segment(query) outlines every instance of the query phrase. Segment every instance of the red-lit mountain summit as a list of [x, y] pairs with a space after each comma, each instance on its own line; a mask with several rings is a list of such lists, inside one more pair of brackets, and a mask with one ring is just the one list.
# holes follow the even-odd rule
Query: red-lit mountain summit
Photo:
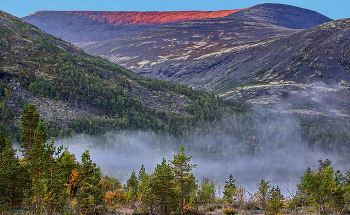
[[181, 11], [159, 12], [111, 12], [99, 11], [95, 12], [91, 11], [77, 11], [67, 12], [68, 14], [72, 14], [80, 16], [84, 16], [92, 19], [92, 20], [104, 23], [109, 23], [117, 25], [143, 25], [164, 24], [177, 22], [210, 18], [224, 17], [233, 13], [242, 10], [223, 10], [221, 11]]
[[33, 14], [23, 18], [25, 20], [52, 34], [62, 38], [63, 39], [81, 46], [94, 42], [102, 41], [128, 35], [166, 24], [187, 21], [203, 19], [224, 17], [246, 9], [241, 9], [237, 10], [207, 11], [182, 11], [160, 12], [126, 12], [86, 11], [39, 11]]

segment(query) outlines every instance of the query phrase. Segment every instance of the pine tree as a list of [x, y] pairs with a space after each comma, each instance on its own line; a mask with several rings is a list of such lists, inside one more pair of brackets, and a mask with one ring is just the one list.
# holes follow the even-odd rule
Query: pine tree
[[187, 156], [184, 152], [184, 148], [185, 147], [181, 146], [179, 152], [180, 153], [173, 156], [173, 160], [170, 161], [174, 170], [175, 176], [174, 183], [175, 183], [179, 198], [178, 205], [179, 203], [179, 211], [182, 215], [183, 214], [185, 213], [184, 209], [185, 205], [190, 203], [190, 200], [191, 196], [196, 189], [197, 188], [196, 184], [196, 180], [193, 174], [191, 172], [194, 167], [198, 166], [194, 164], [190, 164], [190, 163], [192, 156], [187, 157]]
[[76, 212], [76, 213], [80, 214], [96, 214], [100, 212], [100, 211], [104, 209], [104, 193], [102, 187], [102, 174], [100, 168], [91, 160], [89, 151], [85, 150], [81, 157], [81, 162], [78, 166], [77, 172], [75, 172], [76, 175], [72, 174], [72, 177], [75, 177], [73, 195], [74, 199], [72, 200], [74, 203], [72, 206]]
[[309, 168], [305, 171], [298, 186], [298, 194], [310, 201], [313, 205], [318, 207], [319, 213], [330, 213], [332, 208], [341, 208], [345, 205], [344, 194], [348, 188], [344, 186], [340, 183], [339, 178], [337, 173], [331, 165], [330, 159], [325, 161], [319, 160], [319, 168], [317, 172], [313, 171]]
[[141, 181], [143, 177], [146, 173], [144, 165], [142, 163], [140, 170], [139, 169], [138, 179], [139, 183]]
[[165, 215], [169, 214], [175, 210], [178, 200], [177, 193], [175, 190], [175, 186], [174, 179], [175, 179], [174, 170], [169, 164], [168, 165], [163, 157], [162, 163], [157, 165], [154, 172], [151, 177], [149, 186], [150, 190], [148, 196], [150, 203], [150, 212], [152, 215], [154, 211], [158, 211], [161, 215]]
[[154, 195], [151, 193], [150, 180], [151, 176], [150, 175], [146, 173], [143, 163], [139, 171], [138, 179], [139, 183], [138, 190], [138, 197], [141, 204], [141, 210], [145, 212], [148, 211], [152, 214], [153, 210], [154, 199]]
[[198, 193], [198, 197], [199, 201], [203, 203], [203, 204], [207, 204], [213, 202], [215, 198], [215, 185], [213, 181], [208, 179], [209, 178], [203, 177], [199, 187]]
[[279, 213], [283, 206], [282, 199], [283, 201], [283, 195], [282, 195], [279, 187], [277, 186], [272, 186], [272, 187], [269, 191], [269, 197], [268, 197], [266, 210], [267, 214], [275, 215]]
[[68, 197], [66, 183], [66, 178], [57, 161], [62, 154], [63, 147], [55, 148], [53, 141], [49, 144], [43, 143], [47, 134], [43, 131], [43, 123], [39, 122], [37, 128], [34, 133], [33, 144], [32, 148], [29, 150], [25, 159], [31, 180], [32, 180], [30, 192], [30, 201], [32, 205], [32, 209], [37, 213], [52, 214], [63, 211]]
[[231, 200], [232, 200], [233, 197], [236, 189], [237, 189], [234, 178], [233, 177], [231, 173], [230, 172], [229, 179], [228, 181], [225, 181], [224, 192], [223, 191], [224, 197], [224, 199]]
[[22, 121], [23, 130], [21, 139], [22, 145], [23, 160], [28, 171], [31, 182], [28, 190], [26, 190], [26, 200], [29, 207], [34, 213], [52, 214], [63, 211], [66, 204], [67, 197], [66, 186], [66, 181], [57, 161], [62, 154], [63, 150], [63, 147], [56, 148], [53, 141], [46, 145], [47, 135], [45, 131], [43, 122], [40, 119], [40, 115], [38, 114], [34, 105], [29, 104], [25, 109], [24, 114], [21, 119]]
[[21, 144], [22, 152], [24, 156], [27, 156], [26, 152], [30, 150], [33, 146], [33, 141], [34, 133], [38, 126], [40, 116], [36, 109], [36, 106], [32, 104], [28, 104], [25, 108], [22, 117], [21, 116], [22, 134], [20, 140]]
[[261, 180], [257, 185], [258, 192], [259, 198], [259, 202], [260, 204], [262, 209], [265, 210], [267, 205], [268, 196], [270, 187], [269, 183], [271, 182], [269, 181]]
[[72, 154], [67, 150], [65, 150], [62, 154], [62, 155], [58, 157], [57, 162], [58, 165], [61, 172], [61, 175], [64, 180], [66, 184], [68, 184], [71, 178], [71, 174], [73, 170], [77, 168], [77, 164], [76, 159], [74, 154]]
[[136, 176], [135, 171], [133, 171], [130, 177], [127, 181], [127, 185], [128, 199], [134, 202], [135, 201], [137, 200], [138, 195], [139, 183]]
[[24, 195], [23, 189], [26, 189], [26, 184], [28, 184], [27, 176], [25, 168], [21, 164], [20, 166], [19, 160], [16, 155], [16, 151], [13, 147], [11, 142], [9, 138], [5, 138], [5, 137], [1, 129], [0, 131], [0, 211], [5, 211], [17, 206], [23, 201]]

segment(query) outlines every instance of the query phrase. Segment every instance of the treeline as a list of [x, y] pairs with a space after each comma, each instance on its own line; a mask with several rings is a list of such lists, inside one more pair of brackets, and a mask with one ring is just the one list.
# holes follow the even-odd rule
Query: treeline
[[[315, 151], [320, 150], [327, 153], [335, 155], [339, 158], [337, 162], [348, 165], [350, 157], [350, 133], [348, 132], [350, 128], [350, 119], [346, 118], [305, 116], [296, 114], [275, 113], [258, 111], [247, 111], [238, 113], [233, 112], [229, 113], [222, 113], [221, 120], [216, 119], [213, 123], [204, 121], [196, 126], [190, 127], [185, 120], [174, 120], [170, 117], [168, 121], [174, 128], [173, 132], [155, 132], [158, 135], [155, 137], [165, 149], [175, 150], [182, 144], [187, 150], [187, 151], [196, 157], [204, 157], [208, 160], [214, 161], [223, 160], [232, 160], [241, 158], [247, 156], [256, 156], [263, 155], [270, 152], [288, 149], [288, 154], [296, 156], [300, 156], [300, 147], [306, 151]], [[101, 148], [115, 147], [115, 139], [111, 139], [111, 133], [104, 134], [106, 127], [112, 128], [112, 120], [107, 123], [104, 121], [85, 119], [78, 119], [71, 122], [76, 134], [86, 133], [94, 135], [94, 147]], [[142, 139], [137, 132], [133, 132], [133, 137]], [[176, 131], [180, 132], [182, 136], [171, 136]], [[120, 126], [119, 134], [128, 128]], [[171, 127], [165, 126], [163, 131]], [[181, 133], [184, 129], [189, 132]], [[119, 151], [123, 144], [119, 144]], [[297, 150], [290, 150], [297, 147]]]
[[174, 155], [172, 160], [168, 161], [164, 159], [156, 167], [153, 173], [148, 174], [142, 164], [138, 174], [134, 171], [123, 186], [116, 178], [109, 176], [103, 176], [101, 170], [91, 159], [87, 149], [81, 156], [81, 161], [77, 161], [75, 155], [70, 153], [67, 148], [54, 146], [54, 142], [47, 143], [48, 138], [42, 121], [34, 105], [28, 104], [21, 119], [22, 130], [20, 151], [22, 156], [18, 159], [17, 152], [12, 146], [10, 138], [6, 138], [1, 130], [0, 132], [0, 206], [1, 214], [14, 214], [18, 213], [35, 214], [106, 214], [115, 213], [129, 208], [133, 214], [204, 214], [208, 212], [218, 210], [225, 214], [234, 214], [249, 210], [260, 210], [270, 214], [309, 212], [319, 214], [346, 213], [350, 211], [350, 174], [348, 170], [344, 175], [339, 171], [335, 171], [329, 160], [319, 161], [319, 168], [317, 172], [308, 168], [301, 177], [296, 193], [290, 193], [290, 197], [284, 197], [278, 185], [271, 185], [270, 181], [260, 180], [256, 186], [258, 191], [252, 195], [245, 187], [236, 185], [234, 177], [230, 174], [223, 187], [204, 177], [199, 182], [191, 172], [197, 165], [191, 163], [191, 156], [187, 156], [184, 151], [184, 147], [180, 147], [179, 153]]

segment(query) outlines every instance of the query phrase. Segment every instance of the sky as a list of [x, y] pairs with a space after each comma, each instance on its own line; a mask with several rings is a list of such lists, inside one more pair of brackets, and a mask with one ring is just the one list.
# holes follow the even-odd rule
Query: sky
[[268, 3], [276, 3], [292, 5], [316, 11], [333, 19], [350, 18], [350, 0], [268, 0], [189, 0], [0, 0], [0, 9], [6, 12], [21, 18], [36, 12], [37, 11], [49, 10], [60, 11], [82, 11], [80, 10], [87, 11], [209, 11], [226, 10], [239, 9], [251, 7], [257, 4]]

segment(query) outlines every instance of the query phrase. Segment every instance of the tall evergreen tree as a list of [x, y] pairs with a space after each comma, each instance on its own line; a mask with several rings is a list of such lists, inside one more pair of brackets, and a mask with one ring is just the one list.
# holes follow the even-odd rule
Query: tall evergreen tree
[[26, 192], [26, 200], [29, 207], [34, 213], [52, 214], [63, 211], [66, 204], [67, 197], [66, 192], [66, 182], [61, 170], [56, 160], [62, 155], [63, 147], [55, 148], [53, 141], [46, 145], [47, 135], [45, 131], [43, 122], [40, 120], [40, 116], [36, 110], [35, 105], [30, 104], [25, 108], [24, 115], [21, 117], [23, 129], [21, 140], [22, 145], [21, 145], [23, 156], [23, 160], [28, 171], [30, 180], [31, 180], [29, 188]]
[[0, 211], [5, 211], [17, 206], [23, 201], [24, 195], [23, 189], [26, 189], [28, 183], [27, 176], [27, 172], [24, 167], [20, 165], [19, 160], [16, 155], [16, 150], [12, 148], [12, 144], [9, 138], [5, 138], [0, 125]]
[[81, 163], [79, 163], [78, 169], [75, 175], [73, 173], [71, 177], [75, 177], [74, 186], [75, 188], [73, 194], [74, 199], [73, 200], [73, 207], [75, 207], [75, 212], [79, 214], [96, 214], [100, 212], [100, 211], [104, 209], [104, 200], [103, 202], [104, 194], [102, 184], [102, 174], [100, 168], [91, 160], [89, 151], [85, 150], [81, 157]]
[[176, 186], [174, 182], [175, 177], [174, 173], [174, 169], [168, 164], [167, 164], [165, 159], [163, 157], [162, 163], [157, 165], [154, 172], [151, 177], [149, 185], [150, 189], [148, 197], [151, 200], [150, 205], [150, 211], [152, 215], [154, 211], [158, 211], [162, 215], [166, 215], [174, 212], [178, 201], [177, 193], [175, 190]]
[[197, 187], [196, 182], [196, 180], [194, 176], [191, 172], [193, 168], [197, 166], [196, 164], [192, 164], [190, 163], [192, 156], [187, 156], [184, 152], [184, 148], [185, 147], [181, 146], [178, 154], [177, 154], [173, 156], [173, 160], [170, 161], [174, 170], [175, 176], [174, 183], [175, 183], [179, 198], [178, 205], [179, 203], [179, 211], [181, 214], [185, 214], [184, 207], [187, 204], [189, 204], [191, 196]]
[[138, 181], [140, 182], [145, 174], [146, 174], [146, 171], [144, 165], [142, 164], [138, 174]]
[[24, 156], [27, 156], [26, 152], [32, 148], [33, 146], [33, 141], [34, 133], [38, 126], [40, 116], [36, 109], [36, 106], [33, 104], [28, 104], [25, 108], [22, 117], [21, 116], [22, 134], [20, 140], [21, 144], [22, 152]]
[[270, 184], [269, 186], [270, 181], [261, 180], [257, 185], [259, 199], [259, 203], [260, 203], [262, 209], [265, 210], [267, 206], [267, 201], [269, 196], [268, 196], [270, 188]]
[[127, 185], [128, 199], [133, 202], [136, 201], [138, 196], [139, 182], [137, 179], [135, 171], [133, 171], [130, 177], [127, 181]]

